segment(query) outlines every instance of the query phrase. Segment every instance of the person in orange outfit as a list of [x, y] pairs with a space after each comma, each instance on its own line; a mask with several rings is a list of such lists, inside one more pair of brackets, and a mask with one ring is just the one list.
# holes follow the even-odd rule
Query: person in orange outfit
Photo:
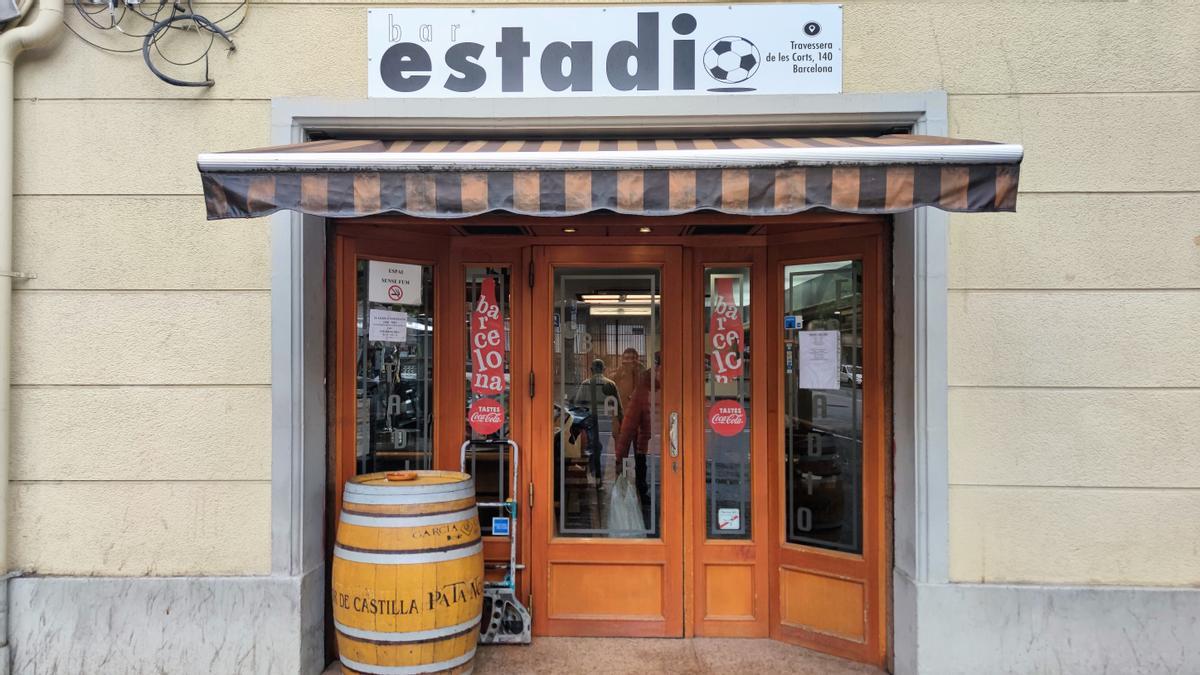
[[[622, 353], [619, 366], [613, 375], [612, 379], [615, 383], [619, 392], [620, 403], [623, 410], [629, 407], [633, 394], [642, 375], [646, 372], [646, 368], [641, 364], [639, 352], [634, 347], [628, 347]], [[619, 433], [620, 426], [618, 425], [615, 433]]]
[[661, 355], [657, 351], [654, 356], [654, 370], [647, 370], [642, 373], [633, 392], [615, 443], [616, 465], [616, 474], [621, 475], [624, 458], [628, 456], [631, 445], [634, 449], [636, 489], [644, 512], [649, 510], [649, 492], [646, 457], [652, 432], [652, 413], [651, 399], [653, 392], [661, 386]]

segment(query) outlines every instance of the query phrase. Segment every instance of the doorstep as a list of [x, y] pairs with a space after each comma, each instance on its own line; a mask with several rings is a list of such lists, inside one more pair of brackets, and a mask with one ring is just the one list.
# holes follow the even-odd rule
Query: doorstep
[[[616, 674], [646, 675], [650, 673], [729, 674], [852, 675], [880, 675], [883, 671], [865, 665], [839, 659], [802, 648], [766, 639], [705, 638], [683, 639], [613, 638], [560, 638], [536, 637], [529, 646], [479, 646], [473, 675], [552, 674]], [[336, 665], [331, 665], [325, 675], [339, 672]]]

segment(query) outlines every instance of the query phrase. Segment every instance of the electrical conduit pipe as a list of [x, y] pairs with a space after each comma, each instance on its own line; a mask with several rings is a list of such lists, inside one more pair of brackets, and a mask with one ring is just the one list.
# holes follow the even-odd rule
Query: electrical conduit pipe
[[60, 34], [63, 23], [64, 0], [38, 0], [36, 17], [29, 24], [12, 27], [0, 34], [0, 562], [4, 573], [0, 589], [0, 674], [7, 675], [11, 669], [9, 641], [8, 592], [9, 579], [8, 546], [9, 465], [11, 454], [11, 363], [13, 252], [14, 132], [14, 67], [17, 57], [24, 51], [48, 45]]

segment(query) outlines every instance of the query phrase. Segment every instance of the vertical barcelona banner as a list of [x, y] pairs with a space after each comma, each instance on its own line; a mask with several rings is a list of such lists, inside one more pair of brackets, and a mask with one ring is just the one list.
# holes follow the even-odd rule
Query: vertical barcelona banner
[[472, 312], [470, 333], [472, 364], [471, 391], [476, 394], [489, 395], [501, 394], [504, 390], [504, 356], [505, 348], [504, 323], [496, 297], [496, 281], [494, 277], [488, 276], [483, 279], [478, 300]]
[[471, 403], [468, 412], [468, 423], [474, 432], [486, 436], [497, 432], [503, 427], [505, 407], [489, 396], [503, 394], [505, 389], [504, 374], [505, 339], [503, 318], [497, 298], [495, 277], [487, 276], [482, 281], [478, 300], [472, 311], [470, 321], [470, 341], [472, 366], [471, 379], [471, 392], [481, 397]]
[[711, 354], [711, 368], [717, 382], [724, 383], [742, 375], [744, 370], [743, 355], [744, 327], [740, 305], [734, 300], [734, 277], [719, 277], [714, 280], [715, 289], [709, 327]]

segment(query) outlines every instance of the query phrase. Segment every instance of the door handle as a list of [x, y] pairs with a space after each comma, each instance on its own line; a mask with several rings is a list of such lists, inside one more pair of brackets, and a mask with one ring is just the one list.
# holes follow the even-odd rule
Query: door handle
[[669, 431], [669, 438], [670, 456], [674, 458], [679, 456], [679, 427], [678, 429], [679, 415], [676, 411], [670, 414]]

